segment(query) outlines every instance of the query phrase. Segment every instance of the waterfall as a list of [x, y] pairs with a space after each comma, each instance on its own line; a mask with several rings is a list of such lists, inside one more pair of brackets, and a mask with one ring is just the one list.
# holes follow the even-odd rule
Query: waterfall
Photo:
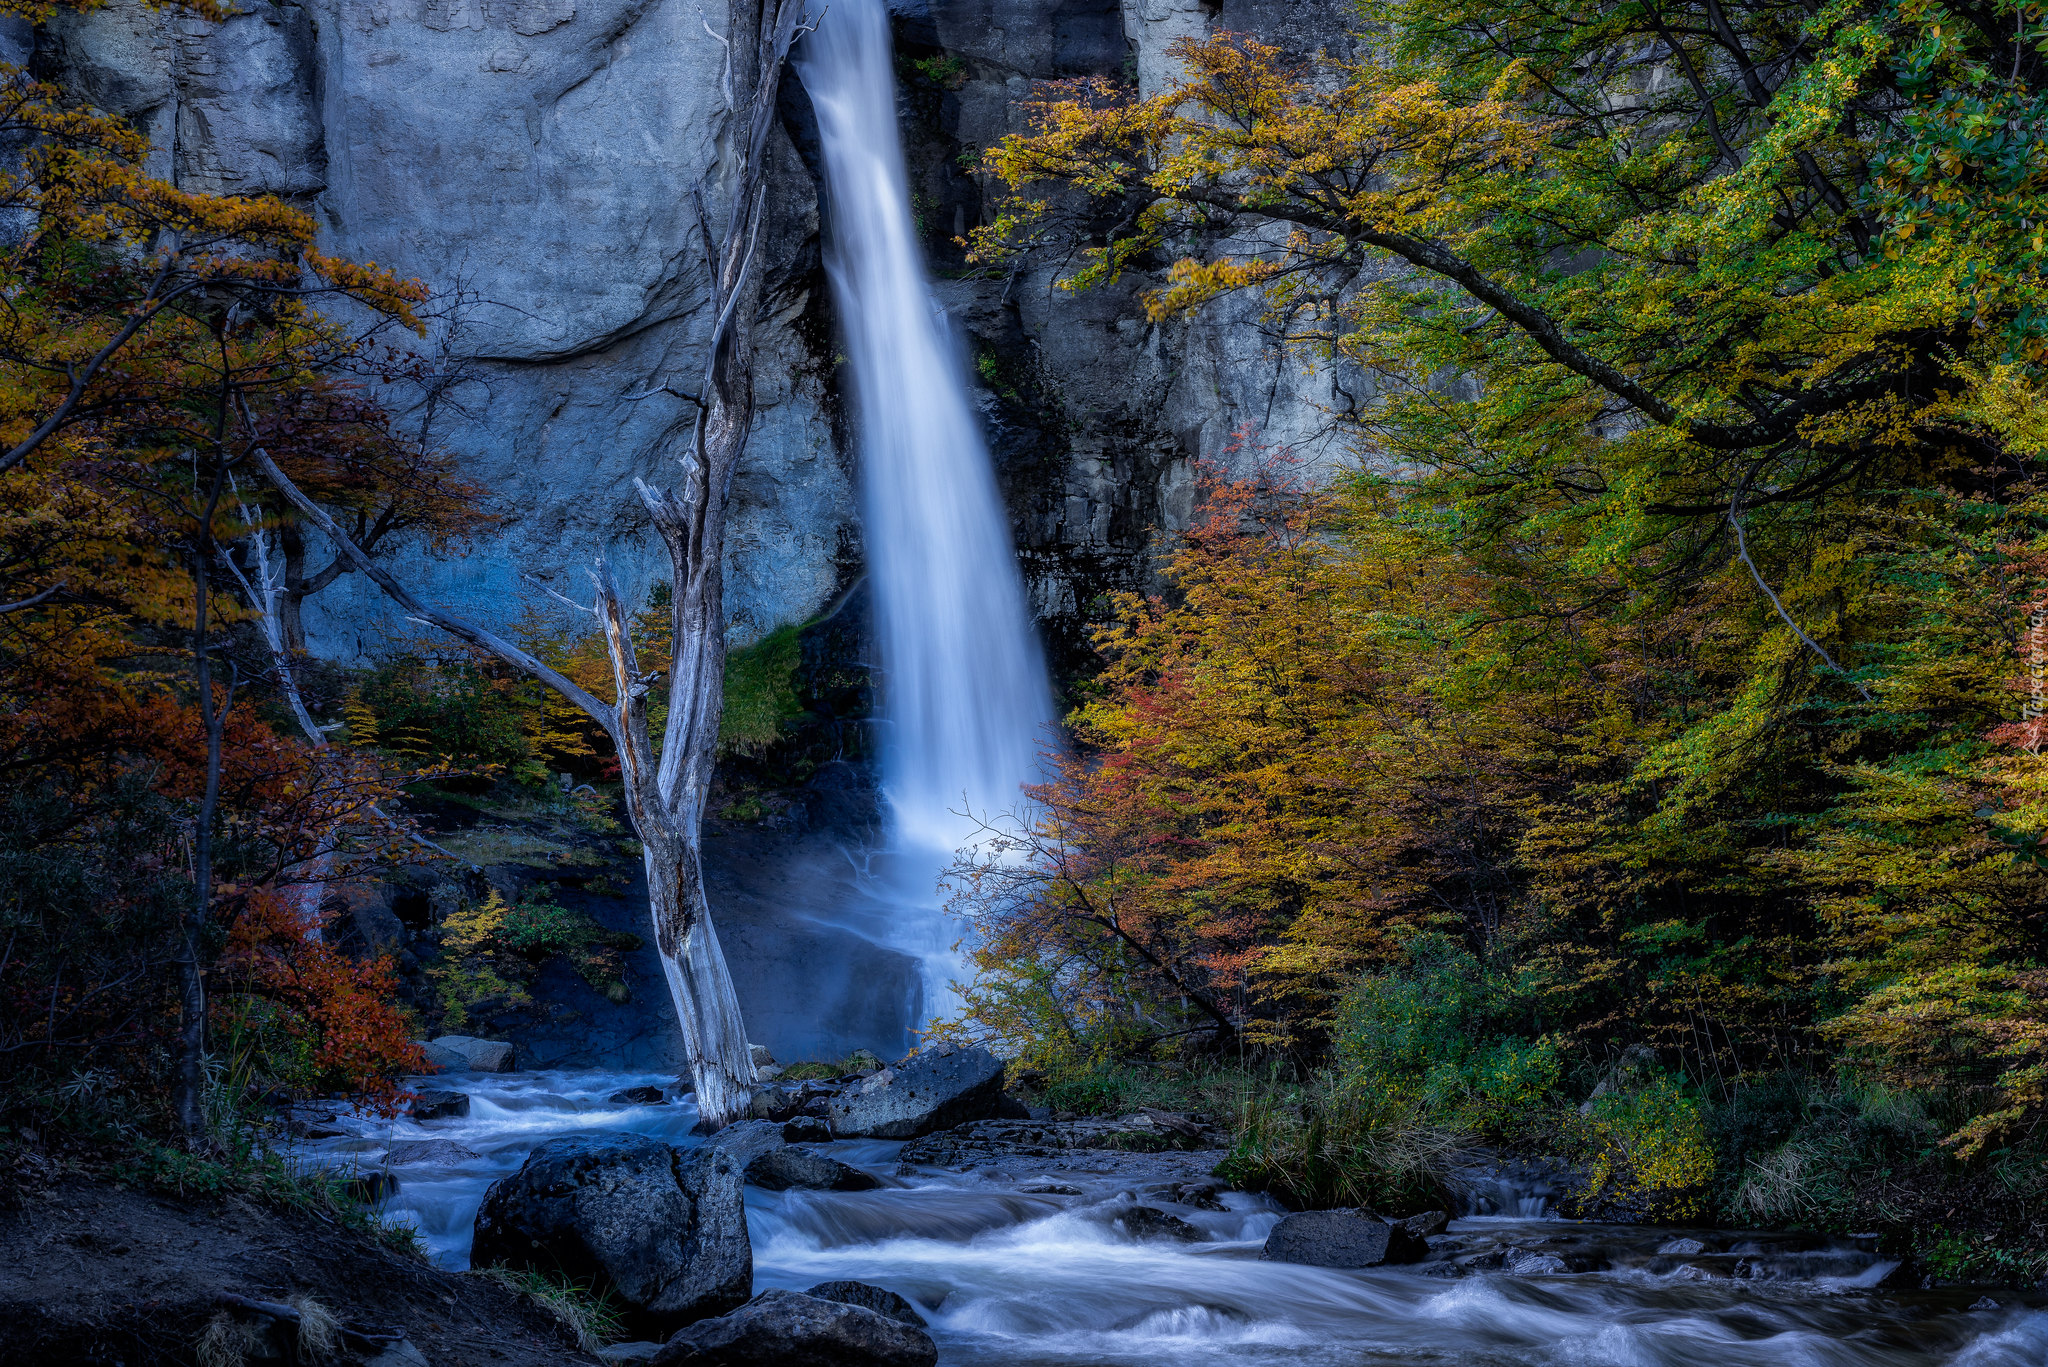
[[893, 877], [904, 904], [896, 916], [896, 942], [925, 961], [926, 1016], [944, 1007], [945, 985], [957, 972], [935, 886], [940, 872], [976, 829], [960, 812], [980, 817], [1016, 810], [1022, 784], [1034, 780], [1052, 702], [993, 470], [943, 312], [933, 300], [915, 235], [897, 122], [890, 36], [884, 0], [835, 0], [799, 55], [799, 69], [818, 118], [829, 198], [828, 266], [851, 367], [860, 445], [866, 545], [882, 663], [883, 779], [892, 825]]

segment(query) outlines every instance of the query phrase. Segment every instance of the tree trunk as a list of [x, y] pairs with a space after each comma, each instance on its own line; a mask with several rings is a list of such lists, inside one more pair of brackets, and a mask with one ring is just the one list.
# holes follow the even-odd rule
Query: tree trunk
[[415, 617], [449, 631], [553, 689], [602, 725], [618, 751], [627, 810], [645, 851], [653, 928], [677, 1011], [704, 1125], [715, 1128], [744, 1116], [758, 1079], [734, 989], [710, 915], [701, 862], [701, 822], [715, 762], [722, 707], [725, 626], [722, 602], [723, 529], [729, 487], [753, 423], [753, 333], [762, 288], [753, 260], [765, 217], [765, 159], [784, 65], [801, 21], [804, 0], [737, 0], [729, 40], [736, 77], [752, 72], [738, 162], [727, 231], [716, 243], [706, 224], [707, 249], [713, 257], [713, 323], [701, 397], [661, 386], [640, 397], [666, 392], [695, 403], [701, 412], [682, 462], [685, 487], [679, 497], [643, 484], [638, 488], [669, 553], [674, 587], [667, 726], [658, 754], [647, 727], [647, 698], [654, 677], [639, 668], [627, 614], [603, 559], [594, 568], [597, 599], [590, 609], [606, 634], [618, 701], [606, 703], [515, 645], [480, 626], [421, 602], [349, 538], [329, 515], [294, 485], [261, 448], [252, 457], [271, 484], [321, 531], [343, 557]]
[[193, 893], [181, 921], [177, 959], [180, 1014], [174, 1089], [175, 1110], [188, 1144], [199, 1144], [205, 1134], [204, 1077], [207, 1013], [203, 947], [213, 896], [213, 830], [219, 799], [225, 708], [214, 697], [209, 643], [210, 521], [218, 489], [205, 508], [198, 550], [194, 553], [195, 613], [192, 639], [197, 700], [206, 750], [202, 795], [195, 821], [192, 865]]

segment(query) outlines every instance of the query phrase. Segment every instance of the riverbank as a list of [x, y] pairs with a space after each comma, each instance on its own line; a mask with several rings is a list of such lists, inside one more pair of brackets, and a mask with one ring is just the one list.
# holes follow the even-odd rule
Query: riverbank
[[[238, 1192], [178, 1196], [79, 1171], [18, 1192], [0, 1217], [0, 1367], [97, 1367], [187, 1367], [211, 1339], [213, 1367], [316, 1360], [297, 1349], [303, 1324], [310, 1319], [342, 1361], [398, 1367], [552, 1367], [595, 1363], [563, 1320], [502, 1279], [452, 1272], [313, 1209], [282, 1209]], [[281, 1307], [300, 1317], [297, 1325], [251, 1306]]]
[[2048, 1289], [2048, 1153], [2024, 1143], [1962, 1160], [1942, 1140], [1949, 1129], [1937, 1098], [1853, 1089], [1834, 1081], [1787, 1077], [1747, 1087], [1723, 1101], [1663, 1093], [1618, 1069], [1582, 1104], [1533, 1103], [1502, 1124], [1476, 1128], [1453, 1106], [1425, 1107], [1348, 1087], [1333, 1071], [1286, 1078], [1274, 1070], [1127, 1062], [1079, 1067], [1033, 1077], [1031, 1096], [1053, 1115], [1112, 1116], [1147, 1107], [1213, 1114], [1230, 1135], [1222, 1172], [1297, 1208], [1369, 1200], [1400, 1215], [1448, 1200], [1482, 1167], [1519, 1168], [1524, 1184], [1542, 1186], [1550, 1213], [1609, 1222], [1775, 1229], [1856, 1242], [1902, 1264], [1897, 1280], [1927, 1287], [1992, 1286]]

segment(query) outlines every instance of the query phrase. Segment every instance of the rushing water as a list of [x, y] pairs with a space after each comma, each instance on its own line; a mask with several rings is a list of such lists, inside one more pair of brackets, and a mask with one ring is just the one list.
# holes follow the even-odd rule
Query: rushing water
[[861, 454], [866, 550], [875, 600], [882, 672], [883, 776], [892, 816], [892, 879], [907, 905], [896, 929], [897, 944], [925, 959], [928, 1014], [939, 1005], [953, 972], [945, 921], [934, 891], [938, 873], [975, 833], [974, 820], [1015, 810], [1021, 785], [1032, 779], [1051, 708], [1045, 674], [991, 463], [943, 313], [933, 301], [914, 231], [897, 123], [890, 34], [883, 0], [835, 0], [800, 50], [799, 71], [817, 114], [828, 189], [830, 232], [828, 264], [852, 373]]
[[[943, 1367], [1237, 1367], [1238, 1363], [1311, 1367], [2039, 1367], [2048, 1362], [2048, 1312], [2017, 1305], [1971, 1310], [1977, 1291], [1891, 1294], [1870, 1289], [1891, 1265], [1862, 1250], [1784, 1236], [1702, 1233], [1713, 1252], [1683, 1257], [1658, 1253], [1673, 1232], [1516, 1218], [1457, 1220], [1450, 1259], [1477, 1268], [1449, 1278], [1443, 1265], [1342, 1272], [1257, 1261], [1257, 1251], [1279, 1214], [1260, 1198], [1231, 1194], [1224, 1212], [1166, 1206], [1204, 1233], [1200, 1243], [1138, 1242], [1117, 1223], [1135, 1191], [1116, 1176], [1036, 1171], [1023, 1159], [998, 1178], [928, 1169], [899, 1172], [896, 1143], [847, 1140], [828, 1151], [883, 1178], [885, 1189], [858, 1193], [746, 1191], [758, 1290], [849, 1278], [887, 1287], [916, 1302], [929, 1319]], [[416, 1224], [437, 1260], [465, 1265], [472, 1221], [486, 1189], [543, 1140], [564, 1134], [633, 1131], [688, 1145], [695, 1113], [687, 1104], [625, 1105], [604, 1100], [620, 1088], [669, 1080], [644, 1076], [537, 1073], [459, 1078], [473, 1100], [468, 1118], [424, 1122], [339, 1119], [348, 1135], [312, 1141], [306, 1157], [347, 1168], [393, 1173], [401, 1184], [385, 1213]], [[392, 1144], [452, 1140], [476, 1156], [387, 1166]], [[1558, 1272], [1559, 1264], [1601, 1266], [1601, 1271]], [[1046, 1192], [1048, 1175], [1073, 1195]]]

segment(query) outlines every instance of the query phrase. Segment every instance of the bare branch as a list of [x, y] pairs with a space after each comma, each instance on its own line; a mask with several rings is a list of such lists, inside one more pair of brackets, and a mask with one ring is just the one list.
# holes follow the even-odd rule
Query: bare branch
[[59, 580], [43, 590], [28, 598], [9, 603], [0, 604], [0, 615], [30, 608], [48, 600], [61, 590], [65, 581]]
[[1866, 702], [1875, 701], [1868, 689], [1840, 666], [1824, 648], [1802, 630], [1761, 574], [1748, 552], [1743, 528], [1740, 518], [1738, 493], [1736, 501], [1731, 503], [1728, 520], [1735, 534], [1739, 558], [1749, 569], [1755, 581], [1783, 621], [1799, 639], [1824, 661], [1831, 670], [1850, 682]]
[[252, 460], [279, 492], [308, 518], [351, 563], [415, 618], [446, 631], [491, 654], [512, 667], [547, 685], [599, 723], [617, 744], [617, 719], [613, 708], [526, 651], [466, 619], [425, 604], [354, 544], [328, 513], [291, 481], [260, 446], [251, 452]]

